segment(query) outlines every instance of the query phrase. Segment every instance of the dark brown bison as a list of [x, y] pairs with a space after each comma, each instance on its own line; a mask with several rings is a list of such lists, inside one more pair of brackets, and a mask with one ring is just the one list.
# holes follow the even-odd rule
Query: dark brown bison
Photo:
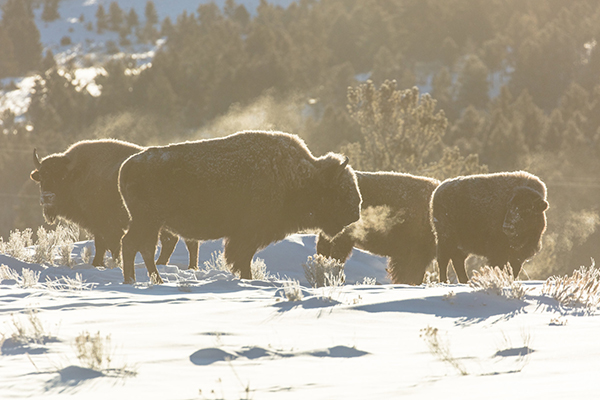
[[153, 258], [159, 230], [164, 228], [185, 238], [201, 240], [224, 238], [224, 255], [227, 262], [243, 279], [251, 279], [251, 261], [257, 250], [292, 233], [307, 229], [319, 229], [332, 236], [359, 218], [361, 198], [357, 187], [355, 174], [342, 157], [332, 153], [319, 158], [314, 158], [302, 140], [293, 135], [277, 132], [247, 131], [225, 137], [149, 148], [131, 157], [122, 164], [119, 177], [119, 189], [130, 216], [130, 225], [122, 241], [122, 248], [125, 283], [135, 282], [134, 258], [138, 250], [142, 255], [150, 276], [161, 283]]
[[436, 189], [432, 197], [431, 208], [431, 222], [436, 234], [437, 244], [437, 259], [440, 275], [440, 282], [447, 281], [447, 267], [450, 259], [460, 282], [464, 284], [468, 280], [464, 263], [467, 256], [473, 254], [486, 257], [490, 266], [503, 266], [510, 262], [515, 279], [519, 274], [523, 263], [541, 249], [541, 238], [546, 226], [545, 210], [549, 207], [546, 198], [546, 185], [537, 177], [524, 171], [467, 176], [446, 180]]
[[[96, 251], [92, 264], [96, 266], [103, 265], [105, 251], [110, 250], [114, 258], [120, 258], [121, 239], [128, 224], [128, 215], [122, 203], [117, 184], [119, 168], [122, 162], [130, 156], [144, 149], [140, 146], [116, 140], [79, 141], [64, 152], [50, 155], [41, 160], [34, 149], [33, 160], [36, 168], [30, 175], [33, 180], [39, 183], [44, 216], [47, 222], [52, 224], [59, 218], [74, 222], [92, 234], [94, 238]], [[179, 238], [168, 232], [164, 232], [160, 237], [162, 245], [161, 253], [157, 263], [166, 265]], [[197, 268], [198, 242], [186, 242], [190, 253], [190, 268]]]
[[320, 234], [317, 243], [317, 253], [346, 262], [354, 246], [375, 254], [388, 257], [388, 272], [393, 283], [403, 283], [415, 285], [422, 283], [426, 268], [435, 257], [435, 238], [429, 220], [429, 205], [431, 194], [440, 182], [434, 179], [393, 172], [356, 172], [357, 179], [363, 202], [360, 220], [350, 225], [334, 238], [328, 238]]

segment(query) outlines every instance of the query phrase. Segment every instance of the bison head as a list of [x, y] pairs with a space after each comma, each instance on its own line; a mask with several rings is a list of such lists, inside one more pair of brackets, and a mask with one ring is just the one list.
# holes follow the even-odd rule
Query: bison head
[[513, 195], [508, 204], [502, 228], [512, 247], [518, 250], [532, 239], [538, 241], [541, 234], [545, 228], [545, 217], [544, 212], [548, 208], [548, 204], [541, 194], [537, 191], [528, 187], [517, 187], [514, 191]]
[[47, 157], [41, 161], [40, 160], [34, 148], [33, 159], [36, 169], [32, 171], [30, 175], [31, 179], [39, 183], [40, 187], [40, 202], [43, 207], [44, 217], [48, 223], [54, 223], [59, 214], [60, 204], [68, 194], [68, 178], [74, 166], [68, 157], [61, 155], [54, 155]]
[[354, 172], [348, 165], [348, 158], [342, 159], [337, 155], [329, 154], [319, 159], [320, 167], [315, 176], [309, 202], [310, 206], [309, 212], [313, 227], [318, 228], [328, 236], [332, 237], [336, 235], [348, 225], [358, 220], [360, 216], [361, 197]]

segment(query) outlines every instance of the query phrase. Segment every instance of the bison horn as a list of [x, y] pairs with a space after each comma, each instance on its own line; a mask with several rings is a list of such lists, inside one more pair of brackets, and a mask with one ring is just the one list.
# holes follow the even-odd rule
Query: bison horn
[[33, 159], [35, 167], [38, 169], [40, 168], [41, 164], [39, 157], [37, 153], [37, 149], [34, 148], [33, 153]]
[[345, 169], [345, 168], [348, 164], [349, 163], [349, 159], [346, 155], [345, 159], [341, 165], [341, 169]]

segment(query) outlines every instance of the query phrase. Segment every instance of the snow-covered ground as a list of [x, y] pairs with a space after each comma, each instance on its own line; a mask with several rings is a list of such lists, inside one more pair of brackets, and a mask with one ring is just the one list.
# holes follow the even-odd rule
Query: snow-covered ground
[[[0, 357], [0, 398], [57, 398], [242, 399], [395, 399], [399, 398], [524, 399], [597, 399], [600, 316], [597, 311], [561, 309], [555, 300], [541, 293], [542, 282], [523, 282], [529, 292], [521, 301], [476, 291], [465, 285], [404, 286], [387, 284], [383, 259], [356, 250], [348, 264], [345, 287], [307, 288], [302, 265], [314, 251], [314, 235], [293, 235], [257, 254], [267, 265], [268, 272], [301, 280], [302, 300], [290, 301], [284, 294], [284, 279], [241, 281], [224, 272], [192, 272], [176, 267], [188, 265], [184, 246], [178, 246], [171, 265], [158, 267], [167, 284], [150, 286], [142, 263], [137, 268], [138, 285], [121, 285], [122, 275], [119, 269], [98, 269], [79, 262], [72, 268], [28, 264], [0, 255], [0, 264], [6, 264], [21, 275], [24, 268], [41, 272], [39, 284], [31, 288], [20, 287], [18, 279], [0, 282], [0, 331], [4, 337]], [[98, 371], [85, 367], [85, 359], [77, 359], [76, 344], [86, 333], [104, 343], [108, 335], [111, 341], [103, 355], [111, 355], [111, 363]], [[68, 277], [74, 279], [78, 273], [86, 282], [83, 290], [55, 290], [45, 282]], [[221, 248], [219, 241], [203, 243], [200, 256], [204, 261]], [[365, 277], [376, 277], [378, 285], [355, 285]], [[76, 257], [88, 243], [82, 242], [72, 252]]]

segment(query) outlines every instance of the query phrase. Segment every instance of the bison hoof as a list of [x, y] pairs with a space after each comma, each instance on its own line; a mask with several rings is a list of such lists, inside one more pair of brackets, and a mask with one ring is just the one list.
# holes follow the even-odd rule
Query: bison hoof
[[163, 284], [164, 282], [158, 273], [152, 273], [150, 276], [150, 281], [153, 282], [151, 283], [156, 285], [160, 284]]
[[199, 267], [198, 266], [188, 266], [188, 270], [197, 270], [195, 271], [199, 270]]
[[135, 284], [136, 282], [135, 278], [129, 277], [130, 278], [125, 278], [123, 282], [123, 284]]

